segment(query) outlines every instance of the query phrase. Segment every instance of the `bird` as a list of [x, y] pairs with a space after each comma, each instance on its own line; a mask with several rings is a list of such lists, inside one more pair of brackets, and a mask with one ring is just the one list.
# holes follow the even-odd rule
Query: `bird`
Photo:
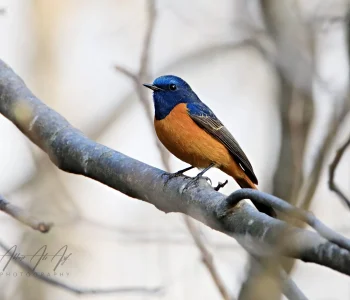
[[[171, 175], [175, 176], [180, 176], [185, 172], [195, 167], [202, 170], [192, 181], [198, 180], [205, 172], [214, 167], [219, 169], [233, 178], [241, 188], [246, 188], [257, 189], [258, 180], [255, 174], [252, 166], [246, 155], [234, 137], [207, 105], [203, 103], [192, 89], [188, 83], [181, 78], [174, 75], [166, 75], [156, 78], [152, 84], [142, 84], [153, 91], [153, 98], [155, 115], [154, 116], [154, 127], [158, 138], [165, 147], [174, 155], [181, 160], [191, 165], [190, 166]], [[276, 216], [274, 211], [271, 207], [252, 201], [258, 210], [271, 216]]]

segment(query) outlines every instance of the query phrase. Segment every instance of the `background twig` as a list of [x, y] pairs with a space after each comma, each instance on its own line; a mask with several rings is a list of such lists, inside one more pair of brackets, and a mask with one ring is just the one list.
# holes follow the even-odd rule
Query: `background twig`
[[43, 233], [45, 233], [49, 231], [53, 224], [41, 221], [40, 221], [29, 214], [29, 212], [24, 209], [21, 208], [10, 203], [1, 195], [0, 196], [0, 210], [6, 213], [11, 216], [15, 219], [24, 224], [30, 227]]
[[194, 223], [190, 218], [185, 216], [184, 221], [195, 243], [201, 254], [202, 259], [204, 264], [207, 268], [211, 276], [221, 295], [223, 299], [228, 300], [232, 299], [231, 298], [226, 289], [221, 279], [213, 262], [213, 258], [211, 253], [208, 250], [203, 240], [200, 236], [199, 230], [196, 228]]
[[345, 142], [336, 152], [336, 154], [332, 162], [329, 167], [329, 188], [330, 190], [335, 192], [344, 203], [346, 205], [350, 208], [350, 201], [348, 197], [346, 197], [344, 193], [343, 193], [335, 182], [335, 173], [337, 166], [338, 166], [341, 159], [346, 150], [350, 145], [350, 135], [349, 137]]

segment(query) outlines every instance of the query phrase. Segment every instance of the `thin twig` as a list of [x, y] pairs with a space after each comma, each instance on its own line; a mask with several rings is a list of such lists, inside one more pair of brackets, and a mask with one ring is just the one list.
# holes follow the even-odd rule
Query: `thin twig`
[[198, 228], [196, 228], [194, 222], [188, 217], [184, 216], [184, 221], [195, 243], [201, 254], [203, 263], [204, 263], [207, 268], [221, 295], [223, 299], [228, 300], [232, 299], [231, 298], [231, 297], [228, 293], [219, 275], [213, 262], [213, 258], [211, 253], [208, 250], [201, 237], [199, 233]]
[[53, 224], [54, 223], [49, 223], [41, 221], [40, 221], [29, 214], [29, 212], [24, 209], [12, 204], [5, 199], [1, 194], [0, 197], [0, 210], [6, 213], [11, 216], [18, 221], [34, 229], [43, 233], [44, 233], [48, 232], [51, 228]]
[[131, 71], [124, 67], [122, 66], [116, 65], [114, 66], [116, 70], [117, 71], [133, 80], [134, 82], [138, 82], [138, 76]]
[[332, 162], [329, 167], [329, 188], [330, 190], [335, 192], [344, 203], [350, 208], [350, 199], [347, 197], [345, 195], [334, 181], [335, 173], [337, 167], [342, 157], [346, 150], [350, 145], [350, 135], [349, 137], [345, 142], [336, 152], [336, 154]]
[[[139, 99], [144, 108], [147, 115], [150, 126], [153, 127], [153, 116], [150, 107], [147, 95], [144, 88], [143, 89], [142, 83], [148, 82], [149, 72], [149, 63], [150, 59], [149, 56], [151, 43], [155, 27], [157, 16], [155, 5], [155, 0], [149, 0], [148, 5], [148, 24], [142, 51], [141, 56], [139, 71], [135, 73], [120, 65], [115, 65], [115, 69], [127, 77], [132, 80]], [[165, 169], [169, 170], [170, 168], [169, 159], [170, 157], [168, 152], [167, 152], [156, 137], [154, 135], [155, 142], [161, 156], [161, 159], [164, 165]]]
[[336, 232], [327, 226], [312, 214], [294, 206], [283, 200], [275, 196], [257, 190], [249, 189], [242, 189], [231, 193], [220, 205], [219, 211], [226, 211], [233, 206], [234, 206], [240, 201], [244, 199], [249, 199], [265, 205], [268, 205], [277, 210], [290, 216], [306, 223], [313, 228], [323, 237], [329, 241], [341, 247], [350, 251], [350, 240], [346, 238], [340, 234]]
[[280, 266], [279, 259], [278, 255], [273, 255], [262, 258], [256, 256], [250, 255], [249, 264], [249, 269], [247, 273], [246, 279], [242, 282], [238, 297], [238, 300], [265, 299], [274, 300], [281, 299], [282, 287], [282, 279], [279, 274], [279, 270]]
[[[280, 267], [279, 263], [276, 263], [276, 256], [269, 256], [264, 258], [258, 257], [254, 255], [250, 255], [250, 264], [249, 273], [241, 288], [238, 299], [241, 300], [248, 299], [246, 300], [255, 299], [280, 299], [280, 293], [282, 289], [284, 295], [290, 300], [307, 300], [307, 298], [295, 283], [290, 278], [283, 268]], [[280, 279], [280, 283], [277, 279]]]
[[284, 283], [282, 288], [283, 290], [283, 294], [290, 300], [306, 300], [308, 299], [295, 283], [288, 275], [284, 269], [281, 269], [280, 272], [280, 276], [282, 279], [283, 283]]
[[[150, 288], [139, 286], [124, 287], [114, 288], [82, 288], [59, 281], [47, 276], [43, 273], [38, 271], [34, 271], [32, 265], [23, 260], [19, 259], [13, 259], [12, 261], [25, 271], [35, 278], [54, 286], [61, 288], [67, 291], [72, 293], [81, 295], [82, 294], [86, 295], [89, 294], [110, 294], [114, 293], [137, 294], [147, 295], [148, 294], [153, 296], [159, 294], [165, 290], [161, 287]], [[0, 246], [6, 253], [10, 253], [12, 250], [1, 241], [0, 240]]]
[[148, 26], [146, 32], [145, 39], [143, 45], [143, 49], [141, 55], [140, 62], [140, 66], [138, 76], [141, 80], [146, 79], [149, 74], [150, 49], [152, 41], [154, 34], [154, 30], [157, 18], [157, 13], [155, 5], [156, 5], [155, 0], [149, 0], [148, 3]]
[[329, 128], [320, 146], [313, 164], [309, 177], [302, 190], [305, 192], [302, 195], [298, 206], [303, 209], [307, 209], [309, 207], [318, 185], [324, 165], [325, 160], [334, 141], [337, 135], [339, 129], [343, 123], [349, 110], [348, 99], [344, 99], [343, 103], [338, 116], [336, 114], [334, 110], [334, 112], [328, 128]]

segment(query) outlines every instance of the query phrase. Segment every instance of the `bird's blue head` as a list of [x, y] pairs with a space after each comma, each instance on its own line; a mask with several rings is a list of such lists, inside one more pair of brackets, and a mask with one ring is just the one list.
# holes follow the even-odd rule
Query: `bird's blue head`
[[153, 96], [155, 111], [155, 116], [156, 120], [160, 120], [165, 118], [171, 111], [175, 106], [181, 103], [189, 103], [200, 102], [198, 96], [194, 93], [189, 85], [182, 79], [176, 76], [172, 75], [167, 75], [156, 78], [152, 84], [144, 84], [144, 86], [153, 90]]

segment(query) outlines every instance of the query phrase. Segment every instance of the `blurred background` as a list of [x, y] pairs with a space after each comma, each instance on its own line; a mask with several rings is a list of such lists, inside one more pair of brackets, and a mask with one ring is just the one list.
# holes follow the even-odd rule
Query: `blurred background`
[[[349, 62], [348, 43], [349, 29], [347, 17], [349, 4], [347, 0], [223, 0], [219, 1], [119, 0], [0, 0], [0, 57], [16, 71], [36, 95], [89, 137], [114, 149], [153, 166], [174, 171], [187, 167], [184, 163], [159, 151], [147, 108], [153, 109], [150, 91], [140, 88], [141, 82], [152, 82], [155, 77], [166, 74], [178, 75], [190, 83], [193, 89], [224, 123], [239, 142], [250, 160], [259, 179], [259, 189], [277, 195], [290, 202], [311, 211], [329, 226], [346, 236], [350, 236], [350, 210], [328, 186], [328, 169], [337, 149], [349, 136], [350, 120], [347, 114]], [[0, 193], [13, 203], [28, 210], [39, 218], [54, 222], [55, 226], [48, 234], [41, 234], [26, 227], [4, 214], [0, 214], [0, 242], [10, 247], [16, 244], [21, 254], [33, 254], [45, 244], [52, 255], [66, 244], [71, 255], [55, 276], [52, 262], [42, 262], [37, 268], [51, 278], [82, 288], [161, 287], [163, 291], [156, 293], [114, 293], [106, 295], [80, 296], [23, 274], [15, 262], [11, 262], [0, 275], [0, 299], [7, 299], [211, 299], [223, 299], [223, 293], [219, 291], [181, 214], [165, 214], [149, 204], [133, 199], [90, 179], [62, 172], [7, 119], [0, 117]], [[249, 257], [236, 241], [195, 222], [195, 231], [213, 257], [213, 262], [220, 281], [229, 295], [236, 298], [247, 275]], [[287, 262], [287, 268], [296, 283], [310, 299], [350, 299], [350, 280], [347, 276], [317, 265]], [[350, 194], [350, 151], [346, 151], [336, 172], [335, 181], [346, 196]], [[228, 195], [239, 186], [219, 170], [212, 170], [207, 173], [215, 186], [218, 181], [230, 180], [221, 192]]]

